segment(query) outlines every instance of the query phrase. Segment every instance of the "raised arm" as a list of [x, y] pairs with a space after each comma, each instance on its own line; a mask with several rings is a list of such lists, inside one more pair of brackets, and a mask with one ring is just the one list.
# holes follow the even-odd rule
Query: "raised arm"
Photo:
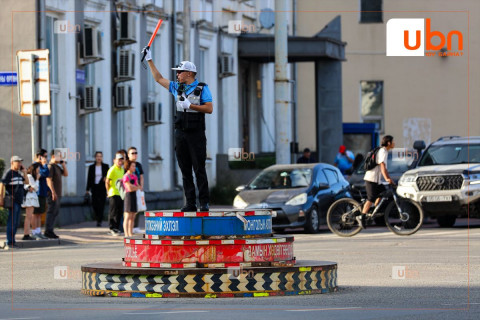
[[155, 81], [164, 87], [164, 88], [169, 89], [170, 81], [162, 76], [162, 75], [158, 70], [154, 64], [152, 59], [150, 50], [146, 48], [143, 49], [147, 51], [145, 57], [150, 68], [150, 70]]

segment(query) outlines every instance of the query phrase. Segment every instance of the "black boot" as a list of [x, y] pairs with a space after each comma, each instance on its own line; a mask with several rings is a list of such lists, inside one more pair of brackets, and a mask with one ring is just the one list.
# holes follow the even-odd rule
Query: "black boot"
[[197, 208], [196, 205], [188, 204], [186, 205], [179, 210], [182, 212], [197, 212]]
[[207, 203], [205, 204], [201, 204], [200, 208], [200, 212], [209, 212], [209, 204]]

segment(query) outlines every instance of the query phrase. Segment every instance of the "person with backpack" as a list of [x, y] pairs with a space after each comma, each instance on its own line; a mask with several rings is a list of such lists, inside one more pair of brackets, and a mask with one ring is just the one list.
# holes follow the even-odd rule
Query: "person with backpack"
[[380, 194], [384, 189], [382, 185], [382, 175], [386, 183], [394, 185], [394, 182], [389, 175], [387, 168], [387, 164], [388, 152], [395, 147], [394, 137], [390, 135], [387, 135], [382, 138], [381, 146], [374, 149], [367, 154], [365, 162], [365, 168], [366, 172], [364, 177], [367, 196], [367, 200], [364, 205], [361, 216], [359, 214], [356, 218], [359, 224], [362, 228], [366, 228], [366, 215], [369, 211], [373, 203], [378, 204]]
[[27, 180], [27, 173], [22, 164], [23, 159], [15, 155], [11, 157], [11, 168], [5, 172], [1, 180], [0, 187], [0, 206], [4, 207], [8, 209], [8, 215], [6, 227], [6, 232], [7, 240], [3, 248], [6, 250], [13, 248], [18, 249], [19, 247], [16, 243], [15, 239], [20, 217], [21, 206], [24, 196], [24, 184]]
[[106, 176], [105, 185], [107, 192], [107, 196], [109, 200], [109, 222], [110, 234], [118, 237], [121, 233], [120, 229], [120, 225], [124, 207], [124, 203], [119, 190], [117, 186], [117, 181], [123, 179], [124, 174], [124, 170], [123, 165], [124, 157], [121, 152], [117, 152], [114, 160], [114, 164], [108, 171]]
[[126, 160], [125, 163], [125, 168], [126, 172], [122, 179], [123, 187], [125, 191], [124, 204], [124, 219], [123, 226], [125, 237], [129, 237], [133, 236], [133, 228], [135, 216], [138, 211], [137, 206], [137, 190], [141, 190], [137, 176], [135, 173], [136, 167], [136, 161]]
[[176, 67], [171, 69], [176, 71], [177, 81], [171, 81], [163, 77], [153, 63], [151, 53], [147, 46], [141, 51], [144, 53], [152, 74], [156, 82], [168, 89], [170, 93], [176, 97], [175, 138], [175, 148], [177, 160], [182, 173], [183, 184], [186, 201], [186, 205], [179, 210], [184, 212], [189, 211], [197, 211], [195, 185], [193, 180], [192, 169], [195, 174], [199, 194], [200, 212], [209, 211], [209, 193], [207, 176], [205, 167], [206, 155], [205, 114], [211, 114], [213, 111], [212, 96], [207, 84], [200, 82], [196, 79], [197, 68], [191, 61], [183, 61]]
[[39, 186], [37, 194], [38, 198], [39, 206], [34, 208], [32, 222], [32, 237], [38, 240], [45, 239], [49, 239], [43, 235], [41, 231], [42, 223], [42, 215], [46, 213], [47, 209], [47, 201], [49, 189], [47, 183], [47, 178], [49, 177], [50, 173], [48, 166], [48, 152], [44, 149], [39, 149], [36, 154], [36, 161], [32, 164], [35, 168], [35, 173], [39, 176], [38, 180]]

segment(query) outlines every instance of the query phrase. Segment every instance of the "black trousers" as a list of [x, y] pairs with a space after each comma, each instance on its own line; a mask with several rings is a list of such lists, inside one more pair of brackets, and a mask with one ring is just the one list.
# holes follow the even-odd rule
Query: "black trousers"
[[120, 225], [123, 214], [124, 205], [123, 201], [120, 196], [114, 195], [116, 196], [109, 197], [109, 226], [110, 230], [116, 229], [120, 230]]
[[186, 131], [179, 129], [175, 129], [175, 148], [177, 160], [182, 173], [183, 184], [187, 205], [196, 205], [196, 198], [195, 185], [193, 179], [192, 169], [195, 174], [197, 185], [199, 192], [199, 199], [200, 205], [207, 204], [209, 203], [209, 192], [207, 176], [205, 168], [206, 156], [206, 138], [204, 130]]
[[[101, 184], [94, 184], [91, 191], [92, 197], [92, 206], [94, 213], [94, 218], [98, 223], [102, 222], [103, 218], [104, 209], [106, 200], [106, 189], [104, 184], [100, 183]], [[100, 181], [103, 182], [103, 180]]]

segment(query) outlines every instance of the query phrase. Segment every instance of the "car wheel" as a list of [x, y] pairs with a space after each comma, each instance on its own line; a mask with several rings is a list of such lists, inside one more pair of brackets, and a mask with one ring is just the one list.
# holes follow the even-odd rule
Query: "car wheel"
[[319, 212], [317, 206], [313, 206], [308, 214], [305, 228], [307, 232], [312, 233], [317, 233], [319, 229]]
[[437, 221], [440, 227], [444, 228], [448, 228], [453, 227], [456, 221], [456, 216], [452, 215], [444, 215], [446, 216], [441, 216], [437, 217]]

